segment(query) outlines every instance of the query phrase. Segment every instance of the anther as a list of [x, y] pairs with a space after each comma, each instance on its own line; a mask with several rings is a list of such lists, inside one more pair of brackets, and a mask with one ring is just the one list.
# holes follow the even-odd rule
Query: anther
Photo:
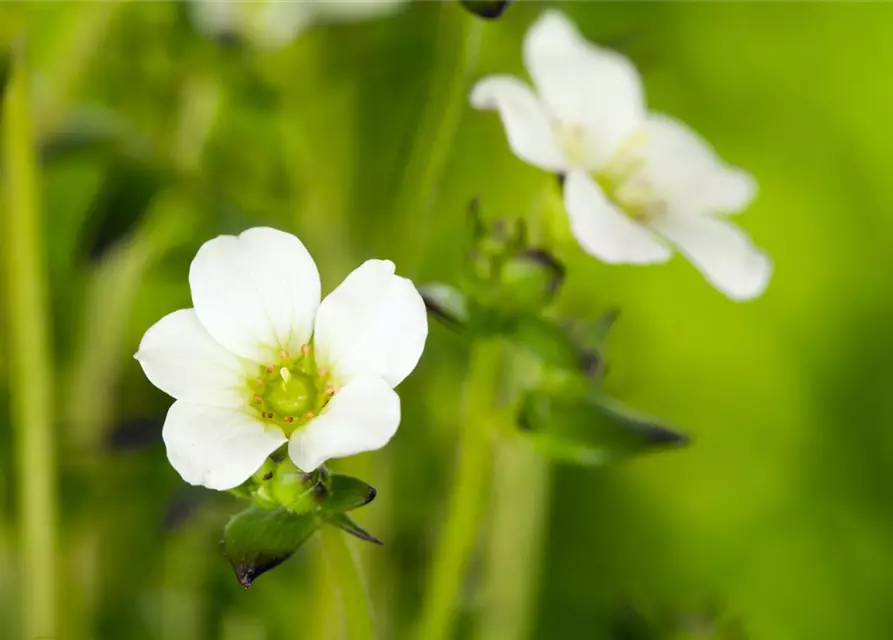
[[329, 375], [329, 371], [327, 367], [322, 367], [318, 369], [317, 373], [318, 377], [323, 378], [327, 377]]
[[267, 419], [272, 419], [274, 416], [275, 415], [271, 412], [263, 412], [261, 416]]
[[312, 419], [317, 416], [316, 415], [313, 411], [309, 411], [305, 413], [303, 417], [308, 420]]
[[274, 365], [270, 365], [266, 367], [266, 371], [269, 373], [273, 373], [275, 371], [276, 367]]
[[283, 418], [283, 422], [288, 423], [293, 423], [295, 419], [293, 416], [286, 416]]
[[301, 353], [306, 356], [307, 355], [311, 352], [311, 346], [308, 344], [303, 344], [301, 348]]
[[335, 390], [333, 385], [328, 383], [325, 387], [325, 394], [330, 397], [334, 395], [335, 394]]
[[280, 350], [279, 352], [279, 356], [280, 360], [286, 360], [290, 357], [289, 356], [288, 352], [285, 350]]
[[263, 400], [261, 396], [259, 395], [255, 395], [253, 399], [254, 403], [258, 405], [262, 405], [263, 404]]

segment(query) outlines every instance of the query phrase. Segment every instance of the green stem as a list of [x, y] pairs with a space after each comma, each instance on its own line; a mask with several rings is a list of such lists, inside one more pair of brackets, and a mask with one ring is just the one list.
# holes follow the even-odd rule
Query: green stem
[[[438, 10], [442, 12], [440, 19], [436, 58], [442, 61], [443, 68], [436, 68], [431, 74], [437, 84], [432, 87], [425, 101], [426, 107], [406, 165], [397, 206], [401, 219], [412, 226], [406, 237], [415, 238], [412, 264], [416, 272], [424, 254], [429, 222], [428, 210], [434, 200], [437, 184], [445, 167], [467, 97], [469, 83], [480, 46], [484, 21], [469, 14], [453, 2], [443, 2]], [[446, 75], [446, 83], [441, 83], [440, 77]]]
[[23, 58], [24, 41], [16, 45], [0, 123], [5, 198], [2, 219], [3, 250], [5, 262], [10, 401], [16, 447], [21, 556], [22, 631], [24, 638], [57, 637], [55, 580], [56, 478], [55, 454], [52, 429], [54, 397], [50, 352], [48, 299], [38, 194], [37, 160], [28, 88], [29, 80]]
[[540, 559], [549, 503], [550, 476], [548, 462], [537, 452], [518, 439], [500, 439], [495, 449], [491, 514], [488, 537], [485, 543], [482, 584], [483, 600], [477, 637], [483, 640], [519, 640], [529, 637], [531, 625], [536, 615], [535, 597], [541, 569]]
[[323, 526], [320, 532], [326, 556], [334, 574], [340, 592], [349, 640], [365, 640], [375, 638], [374, 624], [370, 601], [366, 586], [362, 577], [358, 562], [342, 531], [332, 526]]
[[442, 532], [436, 547], [417, 637], [421, 640], [439, 640], [449, 637], [457, 610], [462, 583], [473, 551], [478, 528], [483, 498], [486, 494], [496, 402], [495, 398], [503, 348], [497, 340], [477, 342], [472, 348], [466, 383], [457, 465]]

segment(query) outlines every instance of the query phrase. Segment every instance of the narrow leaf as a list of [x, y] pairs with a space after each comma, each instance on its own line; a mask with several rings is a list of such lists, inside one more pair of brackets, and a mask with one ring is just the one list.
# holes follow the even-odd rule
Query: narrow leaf
[[338, 527], [347, 532], [365, 541], [380, 545], [384, 544], [380, 540], [368, 532], [359, 525], [345, 513], [339, 513], [330, 518], [328, 522], [333, 525]]
[[519, 426], [541, 451], [550, 457], [580, 464], [600, 464], [660, 449], [688, 444], [687, 437], [652, 420], [634, 413], [616, 401], [601, 395], [583, 396], [564, 396], [535, 391], [527, 394], [522, 402], [518, 417]]
[[371, 502], [376, 497], [376, 490], [365, 482], [349, 476], [341, 475], [331, 475], [328, 492], [322, 505], [322, 509], [326, 517], [361, 507]]
[[268, 510], [253, 506], [233, 517], [227, 525], [224, 532], [224, 551], [234, 570], [239, 581], [245, 588], [249, 588], [258, 577], [288, 559], [310, 536], [322, 524], [322, 519], [315, 513], [297, 515], [281, 508]]

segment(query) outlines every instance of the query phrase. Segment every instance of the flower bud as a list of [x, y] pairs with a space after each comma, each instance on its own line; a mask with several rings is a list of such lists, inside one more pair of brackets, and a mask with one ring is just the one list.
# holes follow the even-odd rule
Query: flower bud
[[460, 4], [471, 13], [483, 18], [492, 20], [500, 17], [510, 5], [512, 0], [459, 0]]

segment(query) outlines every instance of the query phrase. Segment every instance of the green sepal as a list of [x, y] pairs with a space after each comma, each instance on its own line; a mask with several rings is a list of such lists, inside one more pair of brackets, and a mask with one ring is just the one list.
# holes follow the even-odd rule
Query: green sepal
[[339, 513], [330, 518], [328, 522], [333, 525], [365, 541], [380, 545], [384, 544], [380, 540], [368, 532], [359, 525], [349, 516], [345, 513]]
[[550, 303], [556, 296], [564, 280], [565, 270], [563, 264], [549, 252], [541, 248], [525, 247], [513, 255], [506, 256], [499, 266], [498, 280], [495, 301], [499, 307], [509, 312], [538, 311]]
[[459, 3], [470, 12], [479, 17], [492, 20], [500, 17], [512, 2], [512, 0], [459, 0]]
[[594, 321], [573, 321], [568, 330], [568, 334], [577, 346], [581, 357], [581, 369], [591, 378], [598, 378], [604, 374], [604, 364], [602, 355], [608, 335], [620, 313], [618, 309], [613, 309], [606, 312]]
[[537, 315], [522, 315], [506, 326], [503, 333], [512, 344], [527, 351], [538, 358], [544, 364], [570, 371], [580, 371], [585, 363], [583, 355], [567, 333], [561, 326], [550, 320]]
[[247, 590], [259, 576], [287, 560], [316, 530], [325, 520], [317, 513], [295, 514], [283, 508], [265, 509], [254, 505], [232, 517], [224, 531], [224, 551], [236, 574], [238, 580]]
[[689, 442], [688, 437], [624, 407], [617, 401], [600, 394], [584, 396], [554, 394], [542, 391], [530, 391], [524, 397], [520, 405], [517, 420], [522, 433], [544, 454], [554, 459], [586, 465], [598, 465], [662, 449], [682, 446]]
[[462, 329], [468, 327], [470, 320], [470, 314], [468, 301], [466, 296], [456, 288], [442, 283], [432, 283], [418, 288], [428, 312], [448, 327], [455, 329]]
[[324, 514], [328, 517], [364, 506], [374, 500], [377, 492], [372, 486], [356, 478], [343, 475], [332, 475], [329, 480], [328, 491], [322, 499], [321, 507]]

